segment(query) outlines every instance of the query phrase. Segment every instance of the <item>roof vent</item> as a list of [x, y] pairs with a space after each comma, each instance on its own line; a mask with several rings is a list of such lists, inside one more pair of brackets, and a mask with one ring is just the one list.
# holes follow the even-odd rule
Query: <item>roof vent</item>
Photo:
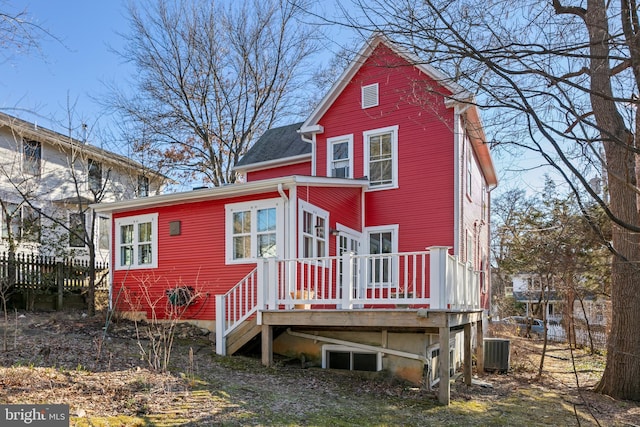
[[378, 83], [376, 83], [369, 85], [362, 87], [362, 108], [364, 109], [377, 106], [379, 104]]

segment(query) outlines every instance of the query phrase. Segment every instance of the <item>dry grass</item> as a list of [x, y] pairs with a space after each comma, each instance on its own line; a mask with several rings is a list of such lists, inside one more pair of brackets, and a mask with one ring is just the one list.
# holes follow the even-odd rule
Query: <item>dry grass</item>
[[395, 381], [380, 373], [374, 375], [300, 367], [300, 363], [281, 361], [271, 368], [261, 366], [259, 360], [245, 357], [220, 357], [213, 354], [212, 344], [195, 330], [189, 339], [181, 338], [177, 340], [169, 373], [152, 372], [141, 358], [130, 324], [123, 322], [110, 326], [107, 334], [103, 334], [104, 319], [98, 317], [89, 319], [74, 315], [28, 315], [18, 320], [18, 346], [0, 355], [0, 403], [62, 403], [71, 405], [72, 425], [84, 426], [269, 425], [336, 425], [340, 426], [381, 425], [528, 425], [636, 425], [640, 423], [640, 407], [634, 403], [617, 401], [588, 391], [602, 372], [603, 358], [578, 352], [575, 360], [581, 387], [577, 388], [569, 350], [560, 346], [550, 347], [544, 376], [539, 380], [535, 379], [541, 347], [541, 342], [512, 337], [512, 370], [507, 374], [488, 374], [479, 378], [486, 384], [467, 387], [458, 378], [452, 386], [452, 403], [448, 408], [438, 404], [432, 391]]

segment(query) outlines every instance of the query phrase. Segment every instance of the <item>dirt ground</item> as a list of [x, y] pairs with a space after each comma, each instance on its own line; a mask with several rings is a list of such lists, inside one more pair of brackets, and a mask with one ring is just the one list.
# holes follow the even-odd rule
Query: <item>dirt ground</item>
[[80, 313], [12, 313], [7, 324], [0, 323], [0, 403], [70, 404], [71, 425], [113, 426], [290, 425], [572, 425], [640, 426], [640, 404], [620, 401], [591, 392], [604, 367], [604, 356], [575, 351], [574, 358], [566, 346], [551, 346], [546, 357], [544, 375], [536, 380], [542, 342], [511, 336], [511, 369], [507, 374], [491, 373], [477, 377], [474, 385], [467, 387], [459, 377], [452, 385], [452, 404], [447, 407], [437, 404], [435, 391], [391, 379], [384, 373], [363, 373], [323, 370], [316, 367], [303, 367], [300, 361], [278, 359], [275, 367], [263, 367], [258, 359], [240, 356], [222, 357], [215, 355], [207, 332], [194, 327], [182, 326], [177, 328], [167, 372], [153, 368], [142, 352], [162, 338], [158, 333], [150, 340], [144, 334], [145, 328], [124, 320], [107, 322], [104, 315], [88, 317]]

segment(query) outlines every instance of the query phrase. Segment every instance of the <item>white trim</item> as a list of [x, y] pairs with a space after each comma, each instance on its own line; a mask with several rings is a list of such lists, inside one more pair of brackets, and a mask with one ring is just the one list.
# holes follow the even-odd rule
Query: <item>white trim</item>
[[[134, 216], [117, 218], [114, 223], [115, 231], [114, 241], [115, 243], [113, 260], [115, 264], [114, 270], [128, 270], [157, 268], [158, 264], [158, 213], [147, 214]], [[138, 241], [137, 224], [151, 223], [151, 241], [150, 241], [152, 252], [151, 251], [152, 262], [149, 264], [138, 264]], [[121, 226], [134, 225], [133, 240], [131, 243], [132, 249], [132, 259], [133, 263], [128, 265], [122, 265], [121, 252], [122, 239], [121, 232]]]
[[[282, 198], [273, 198], [271, 199], [263, 199], [246, 202], [234, 203], [225, 205], [225, 260], [226, 264], [238, 264], [253, 263], [262, 258], [257, 256], [257, 212], [261, 210], [274, 208], [276, 211], [276, 228], [274, 232], [276, 239], [276, 252], [275, 256], [282, 258], [284, 254], [284, 231], [285, 227], [284, 208], [284, 202]], [[250, 238], [250, 256], [247, 258], [234, 259], [233, 234], [233, 214], [237, 212], [250, 212], [251, 223]]]
[[311, 160], [312, 154], [308, 153], [304, 154], [260, 162], [246, 165], [235, 166], [231, 169], [236, 172], [251, 172], [257, 170], [267, 169], [275, 167], [297, 164], [305, 162]]
[[350, 179], [309, 176], [292, 175], [285, 177], [280, 177], [244, 183], [239, 183], [223, 186], [184, 192], [161, 194], [143, 198], [127, 200], [117, 202], [93, 204], [89, 205], [95, 212], [110, 213], [142, 208], [155, 207], [184, 203], [196, 201], [222, 199], [230, 197], [263, 193], [269, 191], [277, 191], [279, 184], [285, 189], [290, 189], [297, 185], [343, 187], [367, 187], [369, 183], [365, 180], [354, 180]]
[[353, 178], [354, 174], [354, 139], [353, 134], [348, 134], [330, 138], [326, 140], [327, 157], [326, 170], [326, 177], [332, 177], [332, 166], [334, 161], [333, 156], [333, 149], [332, 151], [333, 144], [346, 142], [348, 145], [348, 167], [349, 171], [348, 175], [343, 178]]
[[461, 188], [460, 164], [461, 160], [460, 153], [461, 144], [462, 120], [459, 112], [459, 108], [454, 109], [454, 156], [453, 160], [454, 170], [454, 218], [453, 241], [454, 242], [453, 251], [453, 255], [461, 255], [460, 250], [461, 243], [462, 238], [461, 234], [462, 202], [463, 192]]
[[[323, 238], [319, 238], [315, 232], [312, 234], [313, 242], [313, 252], [309, 258], [313, 258], [328, 257], [329, 251], [329, 212], [303, 200], [299, 200], [298, 217], [298, 258], [304, 258], [304, 239], [305, 235], [304, 230], [304, 213], [306, 212], [313, 215], [314, 219], [318, 217], [324, 219], [325, 227]], [[317, 244], [315, 243], [319, 240], [324, 241], [324, 253], [320, 254], [316, 253], [317, 249]]]
[[369, 159], [370, 155], [369, 148], [369, 138], [372, 137], [387, 134], [391, 134], [391, 179], [392, 183], [381, 185], [369, 186], [369, 191], [398, 188], [398, 159], [399, 155], [398, 151], [399, 125], [395, 125], [383, 128], [368, 130], [363, 132], [363, 175], [367, 177], [371, 181], [369, 166]]

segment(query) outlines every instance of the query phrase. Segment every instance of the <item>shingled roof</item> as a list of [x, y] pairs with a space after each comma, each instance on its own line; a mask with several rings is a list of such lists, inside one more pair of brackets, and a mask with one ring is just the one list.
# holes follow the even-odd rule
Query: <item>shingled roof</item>
[[241, 169], [255, 164], [274, 161], [304, 155], [311, 154], [311, 144], [302, 140], [301, 135], [297, 132], [303, 123], [301, 122], [267, 130], [240, 160], [235, 167]]

